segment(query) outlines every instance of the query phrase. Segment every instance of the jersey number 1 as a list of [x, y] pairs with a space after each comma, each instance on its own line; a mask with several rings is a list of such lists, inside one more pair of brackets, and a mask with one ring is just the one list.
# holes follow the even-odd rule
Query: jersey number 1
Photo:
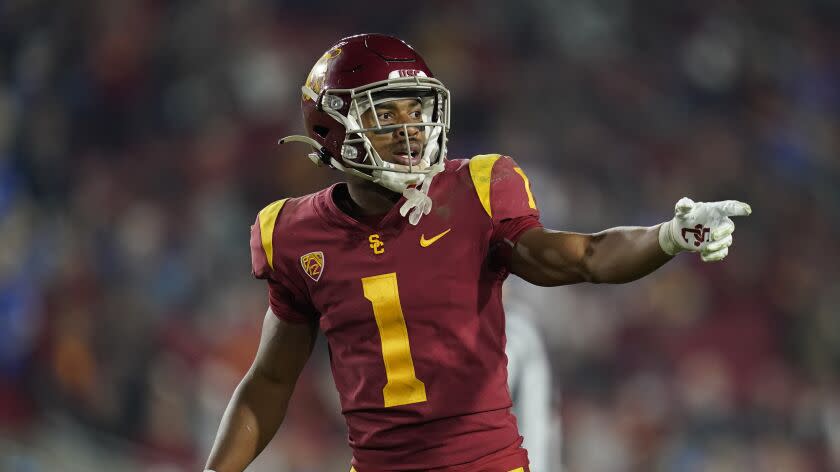
[[381, 341], [382, 353], [386, 372], [387, 382], [383, 389], [384, 407], [390, 407], [423, 402], [427, 401], [425, 386], [416, 376], [410, 350], [409, 341], [405, 320], [400, 302], [396, 273], [385, 274], [361, 278], [365, 298], [371, 302]]

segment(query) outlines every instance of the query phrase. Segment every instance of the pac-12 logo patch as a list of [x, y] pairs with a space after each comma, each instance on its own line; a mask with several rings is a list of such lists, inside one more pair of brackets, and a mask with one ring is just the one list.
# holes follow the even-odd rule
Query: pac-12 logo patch
[[302, 268], [307, 275], [316, 282], [319, 280], [324, 268], [324, 254], [320, 250], [315, 252], [311, 252], [304, 255], [300, 258]]

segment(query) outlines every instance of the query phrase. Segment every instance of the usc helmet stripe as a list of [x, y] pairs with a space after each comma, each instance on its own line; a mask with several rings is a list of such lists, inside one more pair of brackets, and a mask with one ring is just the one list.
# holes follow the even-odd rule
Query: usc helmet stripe
[[267, 260], [269, 266], [273, 269], [273, 236], [275, 224], [280, 211], [285, 203], [289, 199], [283, 199], [274, 202], [265, 207], [259, 212], [258, 216], [260, 227], [260, 233], [262, 244]]
[[490, 200], [491, 175], [494, 163], [502, 156], [499, 154], [487, 154], [483, 155], [475, 155], [469, 162], [469, 169], [472, 180], [480, 201], [487, 214], [492, 218], [492, 210]]

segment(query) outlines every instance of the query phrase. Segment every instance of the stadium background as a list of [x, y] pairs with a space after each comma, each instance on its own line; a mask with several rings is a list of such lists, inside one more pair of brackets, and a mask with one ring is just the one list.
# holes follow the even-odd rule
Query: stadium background
[[[275, 147], [276, 138], [300, 131], [299, 86], [320, 54], [340, 37], [359, 32], [395, 33], [416, 47], [454, 95], [451, 158], [496, 151], [514, 156], [530, 176], [547, 227], [592, 232], [615, 225], [654, 224], [671, 217], [673, 203], [684, 194], [699, 200], [734, 198], [752, 203], [754, 215], [740, 220], [732, 252], [723, 264], [703, 265], [697, 257], [683, 256], [653, 275], [629, 285], [510, 290], [533, 305], [549, 350], [563, 422], [568, 470], [767, 471], [840, 470], [840, 243], [840, 10], [836, 1], [711, 0], [706, 2], [573, 0], [377, 2], [78, 0], [0, 0], [0, 469], [5, 471], [196, 470], [203, 464], [229, 394], [251, 361], [266, 303], [265, 286], [249, 277], [248, 229], [260, 207], [280, 197], [308, 193], [341, 177], [310, 165], [303, 146]], [[350, 453], [322, 345], [301, 378], [285, 425], [252, 471], [346, 471]]]

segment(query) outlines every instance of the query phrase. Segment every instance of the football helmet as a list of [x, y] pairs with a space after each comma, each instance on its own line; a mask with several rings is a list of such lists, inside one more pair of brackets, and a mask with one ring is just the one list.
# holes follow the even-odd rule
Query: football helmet
[[[442, 170], [446, 156], [447, 135], [450, 124], [450, 92], [432, 73], [420, 55], [410, 46], [397, 38], [380, 34], [361, 34], [342, 39], [326, 51], [313, 67], [302, 89], [302, 109], [307, 136], [291, 136], [281, 139], [280, 143], [299, 141], [310, 144], [316, 151], [308, 156], [318, 165], [327, 165], [382, 185], [409, 198], [423, 199], [406, 190], [417, 188], [426, 196], [433, 176]], [[400, 128], [405, 130], [408, 126], [421, 128], [425, 133], [426, 143], [419, 163], [403, 166], [384, 161], [365, 133], [391, 132]], [[381, 125], [375, 113], [373, 127], [365, 127], [361, 117], [366, 111], [381, 103], [402, 98], [418, 98], [422, 107], [422, 123]], [[411, 152], [407, 129], [405, 135], [406, 150]]]

